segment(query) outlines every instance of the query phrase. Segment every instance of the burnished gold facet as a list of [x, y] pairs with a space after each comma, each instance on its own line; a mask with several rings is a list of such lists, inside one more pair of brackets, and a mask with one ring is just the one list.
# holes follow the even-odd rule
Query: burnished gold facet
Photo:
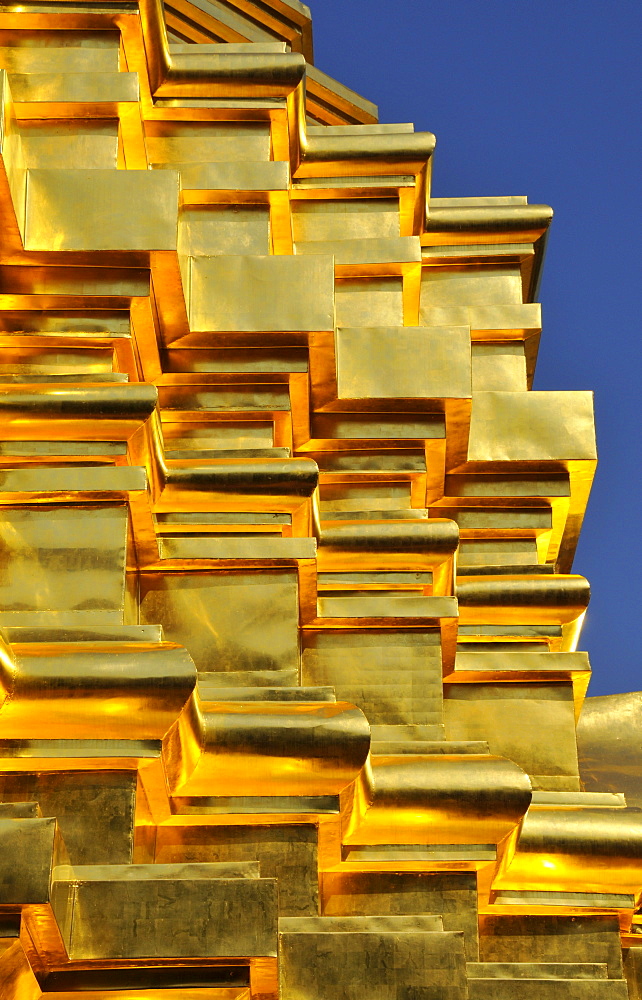
[[8, 1000], [614, 1000], [642, 998], [642, 771], [639, 694], [584, 701], [591, 669], [578, 644], [590, 588], [571, 567], [596, 461], [591, 393], [531, 391], [542, 320], [535, 297], [551, 210], [519, 198], [430, 198], [434, 135], [378, 122], [375, 106], [312, 66], [310, 13], [298, 0], [157, 0], [121, 4], [42, 0], [0, 9], [0, 996]]

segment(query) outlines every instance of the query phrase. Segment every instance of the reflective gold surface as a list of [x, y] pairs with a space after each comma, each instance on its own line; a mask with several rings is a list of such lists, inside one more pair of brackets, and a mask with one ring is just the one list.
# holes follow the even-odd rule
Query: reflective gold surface
[[536, 294], [551, 210], [520, 197], [432, 199], [429, 185], [436, 138], [407, 124], [378, 124], [376, 106], [312, 66], [311, 12], [298, 0], [156, 0], [122, 4], [39, 2], [0, 10], [0, 995], [8, 1000], [403, 1000], [625, 999], [642, 993], [640, 695], [585, 700], [591, 667], [579, 644], [590, 585], [571, 568], [596, 462], [591, 393], [531, 391], [542, 325]]

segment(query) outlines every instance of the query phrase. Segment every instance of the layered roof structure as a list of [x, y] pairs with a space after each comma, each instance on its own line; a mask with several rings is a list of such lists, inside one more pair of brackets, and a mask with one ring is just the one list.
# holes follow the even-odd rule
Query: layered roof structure
[[641, 695], [585, 700], [591, 667], [578, 645], [590, 587], [571, 567], [596, 462], [591, 393], [531, 390], [542, 322], [536, 293], [552, 210], [519, 197], [432, 198], [430, 184], [435, 138], [406, 124], [378, 124], [376, 107], [313, 67], [310, 11], [297, 0], [167, 0], [38, 0], [0, 7], [0, 640], [0, 980], [6, 1000], [482, 1000], [621, 999], [642, 997]]

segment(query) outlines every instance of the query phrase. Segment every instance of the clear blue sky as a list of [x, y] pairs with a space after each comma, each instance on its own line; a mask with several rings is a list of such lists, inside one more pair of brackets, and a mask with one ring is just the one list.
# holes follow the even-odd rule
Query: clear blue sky
[[590, 579], [593, 594], [580, 647], [589, 651], [593, 669], [591, 696], [642, 689], [640, 644], [642, 587], [641, 419], [642, 209], [642, 124], [639, 110], [642, 96], [642, 3], [638, 0], [380, 0], [311, 0], [316, 66], [379, 105], [381, 122], [414, 122], [417, 130], [431, 130], [437, 136], [432, 193], [437, 196], [527, 195], [530, 202], [551, 204], [555, 210], [541, 289], [544, 322], [535, 389], [593, 389], [595, 393], [600, 464], [573, 569]]

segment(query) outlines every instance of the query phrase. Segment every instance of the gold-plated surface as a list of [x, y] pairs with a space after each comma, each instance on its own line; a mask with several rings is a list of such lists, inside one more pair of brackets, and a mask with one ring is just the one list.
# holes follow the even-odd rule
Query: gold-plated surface
[[642, 808], [642, 785], [639, 779], [639, 773], [642, 763], [642, 692], [585, 699], [577, 728], [578, 750], [582, 780], [587, 790], [600, 792], [623, 791], [629, 805]]
[[0, 10], [0, 995], [7, 1000], [430, 1000], [623, 1000], [642, 991], [640, 695], [585, 700], [591, 667], [578, 646], [590, 585], [571, 567], [596, 463], [591, 393], [531, 391], [542, 322], [535, 297], [552, 210], [519, 197], [432, 199], [429, 185], [436, 138], [407, 124], [379, 124], [375, 106], [312, 66], [310, 11], [298, 0], [142, 0], [122, 5], [62, 0]]
[[[59, 866], [54, 868], [52, 878], [52, 904], [70, 959], [106, 959], [210, 957], [274, 957], [276, 947], [276, 880], [258, 878], [258, 865], [201, 864], [106, 866]], [[146, 910], [156, 911], [157, 917], [151, 924], [140, 918]], [[182, 915], [187, 911], [192, 917], [187, 925]], [[99, 911], [100, 923], [92, 918]]]
[[291, 1000], [304, 996], [328, 996], [337, 991], [348, 1000], [388, 997], [392, 989], [412, 995], [424, 989], [427, 982], [432, 984], [433, 992], [462, 1000], [467, 995], [462, 933], [442, 931], [439, 917], [423, 916], [371, 917], [352, 917], [281, 918], [279, 922], [281, 953], [281, 997]]
[[[279, 331], [295, 333], [318, 330], [332, 330], [334, 325], [332, 257], [321, 255], [305, 258], [282, 256], [239, 256], [190, 257], [186, 293], [191, 329], [196, 333], [201, 331], [240, 332]], [[307, 294], [312, 287], [314, 296]], [[203, 338], [200, 343], [210, 343]]]
[[[470, 371], [470, 336], [467, 327], [410, 328], [373, 328], [351, 329], [342, 327], [337, 329], [336, 340], [338, 397], [342, 399], [425, 399], [464, 398], [471, 396]], [[371, 358], [377, 355], [387, 358], [385, 367], [373, 368]], [[408, 357], [414, 357], [414, 365], [408, 366]]]
[[27, 250], [100, 251], [104, 250], [123, 251], [176, 250], [176, 221], [178, 206], [178, 176], [170, 171], [147, 172], [139, 171], [65, 170], [29, 169], [27, 183], [27, 200], [24, 242]]

